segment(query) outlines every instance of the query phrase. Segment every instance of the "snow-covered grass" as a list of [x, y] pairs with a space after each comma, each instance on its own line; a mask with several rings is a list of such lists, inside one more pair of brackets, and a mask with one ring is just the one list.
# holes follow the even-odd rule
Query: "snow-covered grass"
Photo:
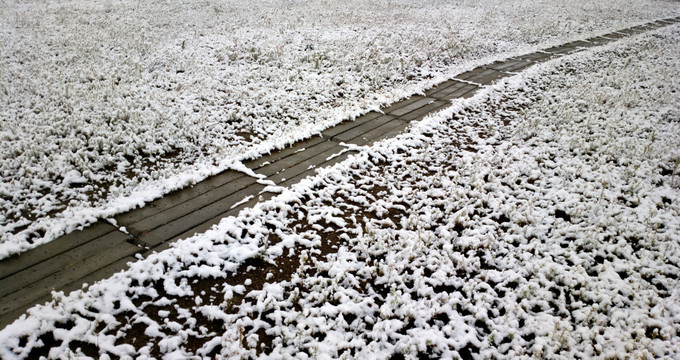
[[272, 200], [228, 218], [208, 232], [180, 242], [168, 250], [132, 264], [131, 268], [91, 287], [29, 310], [29, 314], [0, 332], [2, 356], [65, 358], [69, 356], [163, 358], [211, 357], [282, 358], [537, 358], [665, 358], [680, 355], [680, 172], [680, 130], [679, 81], [680, 26], [674, 26], [539, 65], [416, 125], [409, 133], [370, 148], [318, 176], [306, 180]]
[[418, 91], [457, 72], [500, 57], [677, 14], [680, 7], [677, 1], [626, 1], [622, 0], [539, 2], [530, 0], [436, 1], [234, 1], [188, 2], [180, 1], [34, 1], [10, 0], [1, 3], [2, 41], [0, 71], [0, 158], [0, 258], [34, 247], [80, 225], [111, 216], [231, 166], [237, 160], [292, 142], [345, 119]]

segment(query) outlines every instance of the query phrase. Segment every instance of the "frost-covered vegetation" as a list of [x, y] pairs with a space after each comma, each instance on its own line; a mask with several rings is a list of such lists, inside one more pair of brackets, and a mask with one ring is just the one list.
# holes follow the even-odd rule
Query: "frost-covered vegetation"
[[530, 0], [494, 1], [260, 1], [39, 1], [9, 0], [1, 3], [2, 43], [0, 62], [0, 156], [3, 160], [0, 166], [0, 258], [33, 247], [99, 217], [108, 217], [229, 167], [238, 159], [269, 150], [390, 101], [417, 92], [432, 83], [483, 61], [676, 14], [680, 6], [676, 1], [628, 1], [620, 0], [540, 2]]
[[208, 232], [177, 243], [173, 248], [133, 264], [131, 269], [91, 287], [29, 310], [29, 314], [0, 332], [0, 348], [4, 356], [34, 357], [109, 356], [176, 359], [193, 355], [253, 358], [473, 358], [666, 358], [680, 355], [680, 172], [680, 118], [678, 64], [680, 26], [674, 26], [539, 65], [414, 126], [408, 134], [363, 150], [360, 154], [297, 185], [276, 198], [228, 218]]

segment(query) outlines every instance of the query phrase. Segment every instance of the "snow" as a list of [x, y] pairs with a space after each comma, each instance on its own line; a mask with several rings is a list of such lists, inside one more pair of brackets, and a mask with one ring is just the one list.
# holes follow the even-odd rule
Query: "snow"
[[132, 264], [130, 269], [70, 295], [55, 294], [55, 300], [30, 309], [26, 315], [0, 331], [1, 357], [35, 358], [49, 339], [49, 358], [90, 357], [152, 358], [223, 357], [260, 358], [389, 358], [398, 353], [409, 360], [423, 354], [440, 358], [617, 358], [673, 358], [680, 354], [680, 286], [680, 184], [677, 164], [680, 157], [680, 121], [678, 63], [680, 26], [675, 25], [535, 66], [412, 126], [407, 134], [372, 146], [267, 201], [224, 220], [206, 233], [175, 243], [172, 248]]
[[0, 62], [0, 118], [0, 158], [0, 258], [29, 249], [102, 218], [111, 217], [239, 164], [239, 160], [265, 153], [396, 100], [417, 93], [450, 76], [492, 60], [677, 14], [680, 6], [676, 1], [626, 1], [622, 0], [547, 2], [525, 0], [499, 1], [371, 1], [239, 2], [227, 0], [207, 4], [176, 1], [124, 1], [72, 2], [8, 0], [2, 3], [2, 55]]

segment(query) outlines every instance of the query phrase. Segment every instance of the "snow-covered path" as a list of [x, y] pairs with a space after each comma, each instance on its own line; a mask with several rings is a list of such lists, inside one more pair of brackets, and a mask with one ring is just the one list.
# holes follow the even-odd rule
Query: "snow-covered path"
[[0, 349], [4, 357], [67, 356], [186, 358], [192, 355], [279, 358], [572, 358], [677, 357], [680, 352], [680, 187], [679, 26], [675, 25], [541, 64], [421, 122], [408, 133], [365, 149], [361, 154], [287, 190], [278, 197], [227, 219], [211, 231], [177, 243], [173, 248], [133, 264], [130, 270], [53, 303], [31, 309], [28, 316], [0, 331]]
[[2, 44], [0, 62], [0, 142], [0, 257], [32, 248], [99, 218], [107, 218], [234, 166], [236, 161], [303, 138], [339, 122], [417, 92], [452, 75], [497, 59], [678, 14], [678, 1], [662, 0], [627, 1], [621, 0], [539, 2], [531, 0], [381, 1], [356, 0], [287, 2], [222, 0], [214, 3], [175, 1], [38, 1], [8, 0], [1, 3]]

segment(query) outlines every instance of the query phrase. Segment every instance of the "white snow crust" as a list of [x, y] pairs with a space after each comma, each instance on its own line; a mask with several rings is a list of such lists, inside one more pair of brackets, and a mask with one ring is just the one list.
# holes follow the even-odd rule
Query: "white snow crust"
[[677, 14], [680, 8], [678, 1], [646, 1], [602, 0], [594, 2], [513, 0], [401, 1], [240, 1], [224, 0], [208, 2], [162, 1], [99, 1], [7, 0], [1, 6], [0, 112], [0, 258], [29, 249], [102, 218], [106, 219], [238, 164], [238, 160], [266, 152], [322, 130], [334, 124], [422, 90], [450, 76], [492, 60]]
[[0, 332], [0, 354], [5, 358], [119, 357], [125, 359], [212, 357], [276, 359], [399, 358], [527, 359], [532, 357], [557, 359], [676, 358], [680, 352], [680, 172], [680, 131], [679, 80], [680, 26], [676, 25], [537, 65], [413, 126], [407, 134], [364, 148], [361, 153], [286, 190], [273, 199], [226, 219], [209, 231], [176, 243], [172, 248], [132, 264], [130, 269], [70, 295], [55, 293], [53, 302], [31, 308], [27, 314]]

